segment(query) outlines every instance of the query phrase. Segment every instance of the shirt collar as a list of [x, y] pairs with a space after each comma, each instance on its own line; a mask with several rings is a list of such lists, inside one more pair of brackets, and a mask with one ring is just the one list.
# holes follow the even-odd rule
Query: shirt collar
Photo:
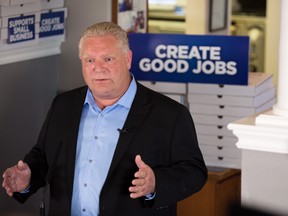
[[[127, 90], [122, 96], [113, 106], [116, 105], [120, 105], [122, 106], [130, 109], [136, 93], [137, 87], [135, 79], [133, 75], [131, 74], [130, 73], [131, 77], [131, 81], [129, 86]], [[98, 106], [95, 101], [92, 93], [90, 89], [88, 88], [86, 96], [84, 103], [84, 105], [87, 104], [89, 104], [89, 106], [94, 106], [98, 107]]]

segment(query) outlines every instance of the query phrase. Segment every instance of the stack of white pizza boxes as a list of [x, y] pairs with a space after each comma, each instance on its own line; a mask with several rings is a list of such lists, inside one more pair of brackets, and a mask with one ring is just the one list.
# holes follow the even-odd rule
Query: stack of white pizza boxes
[[193, 117], [195, 123], [199, 144], [203, 154], [205, 161], [208, 166], [213, 166], [235, 168], [241, 168], [241, 150], [236, 147], [237, 138], [227, 127], [228, 124], [236, 120], [259, 113], [272, 108], [275, 102], [275, 87], [273, 84], [272, 75], [258, 72], [256, 73], [249, 73], [248, 85], [244, 86], [238, 85], [197, 84], [193, 83], [188, 83], [188, 97], [189, 109]]
[[140, 83], [149, 88], [155, 91], [162, 93], [167, 96], [173, 99], [182, 104], [187, 105], [187, 84], [185, 83], [164, 82], [156, 81], [158, 82], [144, 81], [139, 81]]
[[[28, 47], [32, 49], [35, 46], [41, 46], [39, 45], [44, 44], [43, 48], [48, 47], [55, 46], [55, 49], [59, 49], [59, 47], [64, 40], [65, 42], [65, 35], [59, 35], [51, 37], [39, 38], [40, 26], [40, 17], [42, 13], [64, 11], [66, 20], [67, 16], [67, 8], [64, 7], [64, 0], [0, 0], [0, 51], [4, 50], [8, 50], [15, 49], [17, 53], [19, 48]], [[35, 39], [31, 40], [13, 44], [7, 44], [8, 34], [8, 29], [9, 27], [8, 22], [9, 18], [15, 18], [23, 16], [28, 16], [30, 15], [35, 15], [35, 35], [36, 33]]]

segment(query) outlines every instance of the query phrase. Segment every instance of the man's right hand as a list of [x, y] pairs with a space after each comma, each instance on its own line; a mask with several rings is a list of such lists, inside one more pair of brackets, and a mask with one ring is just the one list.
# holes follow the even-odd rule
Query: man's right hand
[[17, 165], [14, 166], [6, 169], [2, 176], [3, 178], [2, 187], [4, 187], [6, 191], [6, 192], [9, 196], [13, 196], [13, 193], [16, 192], [20, 192], [24, 190], [29, 186], [30, 182], [31, 175], [31, 171], [27, 163], [25, 163], [21, 160], [20, 160]]

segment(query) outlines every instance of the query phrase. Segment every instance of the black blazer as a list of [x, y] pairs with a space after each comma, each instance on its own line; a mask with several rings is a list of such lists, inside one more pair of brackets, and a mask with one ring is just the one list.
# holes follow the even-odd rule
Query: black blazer
[[[189, 112], [186, 107], [163, 95], [153, 91], [137, 83], [137, 92], [124, 126], [127, 132], [120, 135], [107, 177], [100, 195], [100, 216], [151, 216], [155, 215], [176, 216], [176, 202], [183, 199], [200, 190], [207, 180], [207, 170], [201, 153], [199, 149], [193, 121]], [[53, 102], [39, 136], [37, 143], [25, 157], [24, 161], [27, 162], [32, 171], [30, 192], [26, 194], [13, 193], [15, 198], [22, 202], [34, 193], [48, 181], [50, 186], [49, 216], [70, 216], [76, 148], [78, 131], [82, 108], [88, 87], [82, 87], [77, 89], [58, 95]], [[141, 198], [137, 199], [131, 199], [128, 190], [137, 167], [134, 161], [137, 154], [141, 155], [144, 162], [154, 170], [156, 178], [156, 198], [152, 201], [145, 201]]]

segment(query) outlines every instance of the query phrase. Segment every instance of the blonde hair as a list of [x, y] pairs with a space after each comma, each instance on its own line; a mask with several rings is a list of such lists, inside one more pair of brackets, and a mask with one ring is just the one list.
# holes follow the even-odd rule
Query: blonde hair
[[125, 53], [129, 51], [130, 50], [129, 46], [128, 37], [126, 31], [124, 30], [118, 25], [114, 23], [110, 22], [100, 22], [88, 27], [82, 34], [79, 41], [79, 53], [81, 56], [82, 44], [83, 42], [86, 38], [91, 37], [101, 37], [109, 35], [113, 35], [116, 38], [118, 46], [122, 49], [123, 53]]

